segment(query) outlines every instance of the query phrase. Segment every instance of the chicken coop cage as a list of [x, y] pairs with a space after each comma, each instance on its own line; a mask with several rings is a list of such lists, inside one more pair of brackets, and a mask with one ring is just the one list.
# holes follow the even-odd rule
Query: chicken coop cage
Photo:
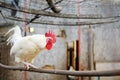
[[[120, 39], [120, 29], [119, 22], [120, 24], [119, 18], [120, 10], [120, 1], [118, 0], [61, 0], [0, 0], [0, 58], [0, 80], [57, 80], [97, 80], [120, 80], [120, 53], [119, 49], [120, 45], [119, 41]], [[37, 53], [33, 60], [28, 61], [33, 64], [31, 68], [26, 68], [24, 64], [28, 64], [27, 67], [31, 67], [26, 61], [31, 57], [33, 58], [33, 54], [28, 53], [32, 53]], [[21, 62], [17, 63], [14, 61], [20, 61], [16, 56], [23, 49], [24, 51], [21, 56]], [[36, 37], [33, 38], [29, 36], [39, 35], [40, 34], [46, 37], [41, 39]], [[35, 48], [36, 47], [42, 48], [40, 47], [44, 44], [45, 45], [44, 49], [46, 50]], [[18, 28], [15, 26], [19, 26], [18, 32], [14, 30]], [[17, 44], [17, 40], [21, 40], [21, 43]], [[56, 44], [46, 44], [49, 42], [55, 43]], [[12, 32], [6, 36], [6, 32]], [[8, 42], [12, 42], [12, 45], [8, 44]], [[13, 50], [13, 46], [18, 46], [16, 47]], [[19, 51], [18, 48], [18, 47], [22, 48]], [[29, 55], [23, 54], [28, 51], [27, 54]], [[12, 35], [16, 32], [17, 35]], [[30, 46], [28, 43], [30, 39]], [[26, 59], [23, 62], [22, 59]], [[14, 54], [12, 56], [9, 54]], [[20, 37], [18, 34], [20, 33]], [[52, 49], [50, 46], [52, 45]], [[37, 44], [40, 43], [41, 45]], [[52, 38], [55, 37], [55, 41], [54, 38]]]

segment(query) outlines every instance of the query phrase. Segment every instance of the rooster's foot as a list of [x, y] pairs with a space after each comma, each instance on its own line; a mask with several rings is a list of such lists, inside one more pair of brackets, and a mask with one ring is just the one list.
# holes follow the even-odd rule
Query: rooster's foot
[[22, 62], [26, 67], [27, 71], [28, 70], [31, 68], [33, 68], [37, 69], [39, 68], [30, 63], [26, 62]]

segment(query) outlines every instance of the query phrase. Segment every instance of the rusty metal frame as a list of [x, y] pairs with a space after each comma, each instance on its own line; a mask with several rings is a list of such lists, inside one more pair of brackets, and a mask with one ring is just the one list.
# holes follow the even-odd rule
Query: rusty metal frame
[[40, 73], [56, 74], [57, 75], [66, 75], [79, 76], [83, 76], [81, 77], [86, 76], [92, 76], [90, 77], [95, 76], [107, 76], [105, 77], [114, 76], [120, 76], [120, 69], [116, 70], [112, 70], [100, 71], [94, 71], [96, 70], [88, 71], [75, 71], [61, 70], [54, 69], [54, 70], [41, 69], [37, 69], [31, 68], [28, 70], [23, 67], [13, 66], [3, 65], [5, 64], [0, 63], [0, 68], [3, 68], [9, 70], [13, 70], [26, 71]]
[[[119, 15], [117, 16], [107, 16], [105, 17], [101, 15], [93, 15], [91, 14], [87, 15], [81, 14], [80, 16], [76, 14], [66, 14], [60, 13], [58, 14], [46, 11], [41, 10], [29, 9], [21, 7], [20, 6], [18, 11], [30, 14], [35, 14], [45, 16], [55, 17], [59, 18], [63, 18], [76, 19], [80, 18], [81, 19], [103, 19], [112, 18], [116, 18], [120, 17]], [[0, 7], [7, 8], [7, 9], [18, 10], [10, 5], [11, 4], [6, 3], [0, 1]]]

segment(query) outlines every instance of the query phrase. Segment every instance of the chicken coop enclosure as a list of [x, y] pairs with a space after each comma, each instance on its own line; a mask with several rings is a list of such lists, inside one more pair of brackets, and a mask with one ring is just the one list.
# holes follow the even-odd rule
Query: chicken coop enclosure
[[[62, 80], [116, 80], [120, 80], [120, 41], [120, 14], [120, 0], [0, 0], [0, 80]], [[48, 31], [52, 31], [56, 36], [56, 42], [53, 46], [51, 50], [41, 51], [34, 59], [33, 65], [41, 68], [39, 69], [33, 69], [27, 70], [22, 63], [16, 63], [14, 57], [15, 56], [10, 56], [10, 50], [15, 45], [7, 45], [8, 39], [14, 32], [6, 36], [7, 31], [11, 29], [17, 25], [20, 27], [20, 31], [22, 32], [22, 38], [25, 37], [34, 35], [39, 34], [44, 34]], [[27, 41], [24, 45], [29, 48], [31, 46], [27, 46]], [[35, 44], [39, 47], [39, 45]]]

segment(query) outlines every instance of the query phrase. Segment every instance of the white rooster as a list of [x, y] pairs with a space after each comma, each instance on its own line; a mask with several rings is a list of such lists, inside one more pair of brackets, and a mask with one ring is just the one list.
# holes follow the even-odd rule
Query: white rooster
[[45, 33], [45, 35], [39, 34], [37, 34], [35, 35], [22, 37], [21, 31], [20, 27], [16, 25], [16, 26], [8, 31], [5, 35], [7, 35], [11, 32], [14, 31], [13, 35], [9, 37], [7, 41], [8, 43], [9, 45], [9, 43], [12, 44], [12, 47], [10, 51], [10, 55], [14, 56], [15, 58], [15, 62], [20, 63], [22, 63], [26, 65], [27, 69], [31, 68], [29, 67], [37, 68], [39, 67], [34, 66], [32, 63], [34, 62], [34, 58], [37, 56], [40, 51], [47, 49], [47, 50], [51, 50], [53, 46], [56, 41], [56, 37], [55, 34], [54, 34], [50, 31]]

